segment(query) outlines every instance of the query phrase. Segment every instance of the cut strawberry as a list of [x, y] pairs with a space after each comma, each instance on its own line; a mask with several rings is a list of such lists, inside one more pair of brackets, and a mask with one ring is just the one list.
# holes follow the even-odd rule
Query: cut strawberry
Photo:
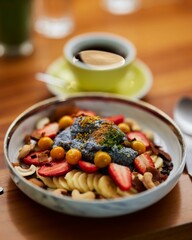
[[150, 142], [146, 136], [144, 135], [145, 134], [139, 131], [132, 131], [134, 132], [129, 132], [127, 135], [128, 140], [135, 140], [133, 139], [143, 142], [147, 149], [150, 145]]
[[83, 115], [90, 116], [94, 116], [97, 114], [95, 112], [88, 110], [80, 110], [74, 115], [78, 116]]
[[43, 136], [50, 137], [50, 138], [54, 138], [58, 132], [59, 130], [59, 124], [56, 122], [52, 122], [54, 123], [50, 123], [46, 125], [41, 129], [36, 129], [32, 132], [31, 136], [37, 139], [38, 139]]
[[45, 164], [50, 161], [50, 157], [48, 156], [48, 152], [46, 151], [36, 151], [38, 152], [34, 152], [30, 154], [23, 158], [23, 162], [26, 164], [30, 165], [32, 164], [36, 166], [41, 166]]
[[95, 164], [88, 162], [80, 160], [79, 162], [78, 160], [78, 164], [82, 171], [83, 170], [85, 172], [89, 173], [93, 173], [97, 171], [99, 169]]
[[124, 116], [122, 115], [113, 115], [115, 116], [106, 117], [105, 119], [110, 121], [117, 125], [120, 123], [124, 122]]
[[125, 166], [114, 163], [110, 163], [109, 166], [109, 173], [111, 177], [113, 180], [121, 190], [126, 191], [130, 189], [132, 185], [132, 174], [129, 168]]
[[149, 154], [145, 152], [145, 153], [142, 154], [138, 156], [134, 159], [134, 162], [135, 166], [140, 173], [144, 174], [147, 168], [149, 167], [153, 167], [153, 168], [155, 167], [154, 163], [152, 159], [149, 155]]
[[52, 162], [42, 166], [38, 171], [38, 174], [45, 177], [49, 177], [60, 176], [65, 174], [71, 170], [72, 168], [72, 166], [65, 160], [58, 162]]

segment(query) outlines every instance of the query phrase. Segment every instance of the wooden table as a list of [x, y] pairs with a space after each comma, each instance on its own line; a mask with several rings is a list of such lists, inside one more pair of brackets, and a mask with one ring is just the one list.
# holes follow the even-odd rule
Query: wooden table
[[44, 84], [37, 81], [34, 76], [36, 72], [45, 70], [51, 62], [62, 55], [62, 48], [66, 41], [73, 36], [82, 33], [93, 31], [104, 31], [121, 35], [132, 41], [136, 45], [138, 58], [144, 61], [152, 70], [154, 77], [154, 82], [151, 90], [143, 100], [155, 105], [172, 117], [174, 107], [178, 99], [183, 95], [192, 96], [192, 1], [176, 0], [143, 0], [142, 8], [136, 12], [129, 15], [119, 16], [112, 15], [101, 8], [100, 1], [73, 0], [72, 4], [74, 17], [76, 22], [75, 30], [70, 36], [59, 40], [47, 39], [34, 32], [33, 37], [35, 48], [34, 54], [27, 58], [0, 59], [0, 146], [0, 184], [4, 189], [4, 194], [0, 195], [0, 239], [18, 240], [27, 239], [64, 239], [68, 240], [77, 239], [149, 239], [192, 239], [192, 182], [188, 175], [184, 172], [175, 188], [165, 197], [154, 205], [136, 213], [120, 217], [101, 219], [92, 219], [68, 216], [45, 208], [32, 201], [19, 190], [12, 181], [5, 165], [3, 150], [3, 144], [4, 136], [8, 127], [18, 114], [33, 104], [52, 96]]

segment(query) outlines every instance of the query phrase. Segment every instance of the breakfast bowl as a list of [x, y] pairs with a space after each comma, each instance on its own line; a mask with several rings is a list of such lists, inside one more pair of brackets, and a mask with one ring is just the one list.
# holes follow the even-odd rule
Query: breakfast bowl
[[[48, 99], [34, 105], [26, 110], [17, 117], [10, 126], [6, 134], [4, 142], [4, 150], [6, 162], [12, 179], [19, 189], [36, 202], [46, 207], [65, 214], [87, 217], [111, 217], [123, 215], [138, 211], [147, 207], [155, 203], [167, 195], [174, 187], [177, 183], [183, 171], [185, 163], [184, 159], [185, 155], [185, 147], [183, 138], [181, 132], [170, 117], [155, 107], [149, 104], [139, 100], [134, 100], [111, 94], [79, 94], [69, 97], [60, 97]], [[32, 133], [37, 132], [36, 125], [41, 123], [48, 118], [53, 122], [65, 115], [70, 116], [75, 115], [75, 121], [80, 118], [88, 118], [89, 121], [95, 117], [98, 121], [98, 116], [102, 116], [103, 121], [116, 129], [121, 127], [114, 127], [115, 122], [110, 122], [111, 116], [123, 116], [127, 119], [133, 119], [136, 123], [136, 132], [141, 132], [141, 128], [145, 130], [145, 135], [149, 129], [153, 135], [153, 140], [157, 149], [162, 148], [165, 157], [170, 156], [169, 173], [165, 179], [159, 184], [151, 183], [155, 186], [147, 188], [143, 191], [134, 190], [123, 191], [120, 185], [119, 193], [111, 197], [104, 192], [106, 187], [109, 187], [109, 192], [112, 189], [110, 184], [114, 185], [117, 179], [111, 178], [107, 174], [104, 168], [102, 173], [97, 174], [100, 185], [94, 185], [96, 190], [104, 195], [91, 199], [85, 198], [74, 198], [69, 194], [61, 194], [61, 189], [51, 189], [54, 182], [52, 177], [40, 176], [40, 169], [50, 167], [51, 163], [46, 163], [45, 165], [38, 167], [37, 175], [43, 183], [48, 183], [47, 187], [41, 187], [37, 185], [27, 177], [24, 177], [18, 169], [22, 167], [18, 165], [18, 157], [24, 144], [24, 139]], [[143, 179], [145, 174], [130, 168], [132, 172], [131, 182], [134, 174], [139, 179]], [[83, 173], [81, 179], [90, 174], [94, 175], [96, 173]], [[72, 169], [61, 179], [66, 178], [67, 174], [78, 170]], [[78, 186], [83, 182], [76, 182], [77, 189], [72, 189], [77, 192]], [[118, 164], [110, 162], [109, 166], [117, 166]], [[68, 179], [71, 185], [75, 185], [70, 182], [75, 178]], [[110, 182], [105, 182], [104, 179], [110, 179]], [[122, 169], [129, 168], [120, 165]], [[80, 181], [80, 174], [78, 179], [76, 175], [76, 180]], [[137, 140], [132, 139], [131, 144]], [[96, 116], [91, 115], [96, 112]], [[30, 159], [28, 154], [28, 156], [24, 158]], [[60, 182], [59, 186], [64, 184]], [[118, 117], [118, 125], [120, 121]], [[31, 156], [30, 160], [34, 160]]]

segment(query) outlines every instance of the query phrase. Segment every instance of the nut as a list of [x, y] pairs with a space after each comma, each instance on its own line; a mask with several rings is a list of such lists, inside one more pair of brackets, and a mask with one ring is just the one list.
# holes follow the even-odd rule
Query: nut
[[74, 189], [71, 194], [72, 198], [78, 200], [94, 200], [95, 198], [95, 193], [91, 191], [88, 191], [84, 193], [80, 193], [78, 190]]
[[158, 186], [158, 182], [153, 182], [152, 177], [153, 179], [153, 174], [150, 172], [145, 172], [143, 176], [143, 177], [142, 181], [144, 185], [147, 189], [151, 189], [155, 187], [157, 184]]
[[19, 151], [19, 153], [18, 158], [21, 159], [28, 155], [32, 149], [33, 150], [35, 148], [35, 144], [25, 144]]
[[45, 184], [41, 181], [36, 178], [30, 178], [29, 181], [35, 185], [42, 188], [45, 187]]
[[58, 188], [59, 189], [54, 190], [53, 193], [57, 195], [67, 195], [67, 190]]
[[41, 129], [46, 125], [49, 123], [50, 123], [50, 119], [46, 117], [43, 118], [39, 120], [38, 121], [36, 125], [37, 130], [38, 129]]
[[140, 131], [141, 129], [141, 127], [139, 125], [134, 119], [130, 118], [126, 118], [125, 121], [125, 123], [129, 125], [132, 131]]
[[29, 176], [35, 173], [36, 171], [36, 166], [32, 164], [29, 168], [23, 168], [19, 166], [15, 166], [15, 170], [22, 176]]

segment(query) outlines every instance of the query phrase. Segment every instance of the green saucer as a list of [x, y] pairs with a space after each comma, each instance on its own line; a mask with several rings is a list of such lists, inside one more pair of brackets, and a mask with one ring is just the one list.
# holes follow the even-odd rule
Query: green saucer
[[[114, 93], [116, 94], [126, 96], [128, 97], [137, 99], [142, 98], [147, 94], [151, 87], [153, 79], [152, 74], [148, 67], [142, 61], [137, 59], [131, 65], [126, 75], [117, 89], [118, 90]], [[82, 92], [77, 86], [75, 77], [71, 71], [68, 67], [64, 58], [59, 58], [49, 65], [46, 72], [61, 79], [62, 82], [62, 78], [66, 83], [67, 81], [67, 87], [60, 87], [47, 84], [47, 86], [50, 92], [57, 96], [69, 95], [74, 94], [81, 92]]]

